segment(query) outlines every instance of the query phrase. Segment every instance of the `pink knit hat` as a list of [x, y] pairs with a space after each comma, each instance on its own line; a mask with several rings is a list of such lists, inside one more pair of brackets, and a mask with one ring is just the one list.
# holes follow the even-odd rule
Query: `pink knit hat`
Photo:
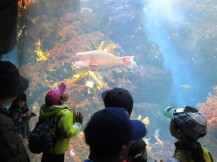
[[59, 86], [48, 91], [45, 97], [45, 102], [47, 106], [58, 105], [59, 105], [60, 99], [60, 98], [65, 91], [66, 87], [65, 83], [62, 82], [60, 85], [57, 85]]

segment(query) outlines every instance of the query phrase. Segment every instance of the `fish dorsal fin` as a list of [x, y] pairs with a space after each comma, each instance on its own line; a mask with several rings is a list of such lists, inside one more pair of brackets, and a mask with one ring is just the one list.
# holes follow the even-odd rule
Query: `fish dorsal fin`
[[109, 51], [109, 53], [113, 54], [115, 56], [120, 56], [120, 53], [115, 51]]

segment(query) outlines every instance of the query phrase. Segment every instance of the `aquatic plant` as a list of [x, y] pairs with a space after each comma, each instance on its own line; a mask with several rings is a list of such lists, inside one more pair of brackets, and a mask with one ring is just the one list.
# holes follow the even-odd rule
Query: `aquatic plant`
[[18, 11], [18, 16], [21, 16], [21, 10], [24, 10], [22, 9], [26, 10], [28, 6], [36, 1], [37, 0], [19, 0], [17, 1]]
[[34, 52], [35, 52], [38, 57], [38, 58], [35, 59], [38, 61], [43, 61], [47, 60], [50, 54], [47, 52], [43, 52], [41, 48], [41, 44], [40, 39], [39, 41], [34, 44], [36, 44], [36, 48]]
[[16, 3], [18, 3], [18, 7], [20, 7], [26, 9], [26, 7], [32, 3], [36, 2], [34, 1], [36, 0], [20, 0]]
[[217, 86], [213, 87], [213, 93], [209, 93], [207, 99], [208, 100], [204, 103], [197, 104], [200, 111], [204, 114], [207, 119], [207, 125], [208, 127], [207, 134], [203, 139], [204, 141], [208, 147], [213, 157], [217, 157], [217, 152], [215, 151], [217, 146], [216, 136], [217, 134], [217, 99]]
[[199, 110], [204, 114], [207, 119], [208, 125], [208, 130], [210, 131], [214, 131], [216, 130], [217, 122], [217, 87], [216, 85], [213, 89], [213, 94], [209, 93], [207, 98], [207, 102], [205, 103], [201, 103], [197, 106], [199, 106]]

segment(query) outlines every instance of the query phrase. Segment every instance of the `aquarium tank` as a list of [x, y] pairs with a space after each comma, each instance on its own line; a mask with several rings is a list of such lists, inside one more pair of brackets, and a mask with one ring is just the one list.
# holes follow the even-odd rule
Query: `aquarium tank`
[[[206, 116], [208, 124], [207, 135], [199, 140], [211, 153], [216, 162], [217, 156], [217, 69], [217, 1], [212, 0], [93, 0], [20, 0], [16, 2], [17, 10], [15, 25], [17, 36], [10, 39], [13, 45], [5, 54], [4, 50], [1, 55], [1, 60], [8, 60], [14, 63], [19, 69], [21, 74], [28, 78], [30, 82], [29, 88], [26, 92], [29, 108], [38, 115], [30, 120], [30, 128], [33, 129], [38, 119], [40, 106], [44, 101], [44, 97], [47, 91], [60, 83], [64, 82], [70, 95], [69, 100], [72, 109], [83, 113], [84, 119], [83, 129], [94, 112], [104, 108], [101, 93], [106, 90], [116, 87], [125, 88], [132, 94], [134, 101], [134, 106], [131, 118], [140, 120], [146, 124], [148, 132], [144, 139], [147, 145], [148, 161], [165, 161], [172, 156], [174, 152], [176, 139], [172, 137], [169, 131], [169, 119], [163, 116], [162, 112], [165, 106], [181, 107], [186, 105], [195, 107]], [[69, 148], [65, 155], [65, 162], [74, 161], [79, 162], [88, 158], [90, 148], [85, 143], [83, 130], [71, 139]], [[41, 161], [41, 154], [33, 154], [28, 150], [32, 162]], [[93, 54], [91, 59], [82, 59], [89, 54]], [[13, 33], [8, 32], [8, 36]]]

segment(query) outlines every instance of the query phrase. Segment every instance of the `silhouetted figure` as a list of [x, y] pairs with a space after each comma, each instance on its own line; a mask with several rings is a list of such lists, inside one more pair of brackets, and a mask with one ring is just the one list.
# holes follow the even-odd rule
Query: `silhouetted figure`
[[204, 146], [201, 146], [201, 145], [197, 140], [202, 137], [206, 135], [207, 129], [207, 121], [205, 117], [195, 108], [193, 107], [188, 106], [179, 108], [170, 107], [166, 107], [163, 112], [163, 114], [167, 117], [171, 119], [170, 126], [170, 134], [178, 140], [175, 144], [176, 149], [175, 150], [174, 156], [167, 161], [169, 162], [182, 162], [186, 161], [199, 162], [212, 162], [213, 160], [211, 155]]
[[86, 143], [90, 146], [90, 150], [92, 159], [84, 161], [86, 162], [122, 162], [126, 160], [132, 141], [137, 141], [142, 138], [146, 135], [146, 130], [145, 126], [141, 121], [135, 120], [130, 120], [128, 114], [125, 109], [121, 108], [106, 108], [95, 113], [91, 118], [87, 124], [86, 128], [84, 130]]
[[20, 75], [18, 70], [15, 65], [8, 61], [0, 61], [0, 148], [1, 152], [0, 161], [3, 162], [9, 161], [30, 162], [29, 157], [26, 151], [22, 141], [18, 134], [15, 126], [12, 120], [11, 119], [10, 114], [5, 107], [10, 104], [15, 100], [18, 95], [22, 93], [28, 88], [29, 82], [27, 79]]
[[[131, 115], [133, 108], [133, 99], [131, 95], [128, 90], [121, 88], [112, 88], [114, 89], [107, 90], [103, 92], [101, 96], [102, 96], [103, 101], [106, 108], [111, 107], [123, 108]], [[146, 143], [141, 139], [137, 141], [133, 142], [130, 148], [127, 160], [133, 162], [146, 162], [147, 160], [147, 156]]]

